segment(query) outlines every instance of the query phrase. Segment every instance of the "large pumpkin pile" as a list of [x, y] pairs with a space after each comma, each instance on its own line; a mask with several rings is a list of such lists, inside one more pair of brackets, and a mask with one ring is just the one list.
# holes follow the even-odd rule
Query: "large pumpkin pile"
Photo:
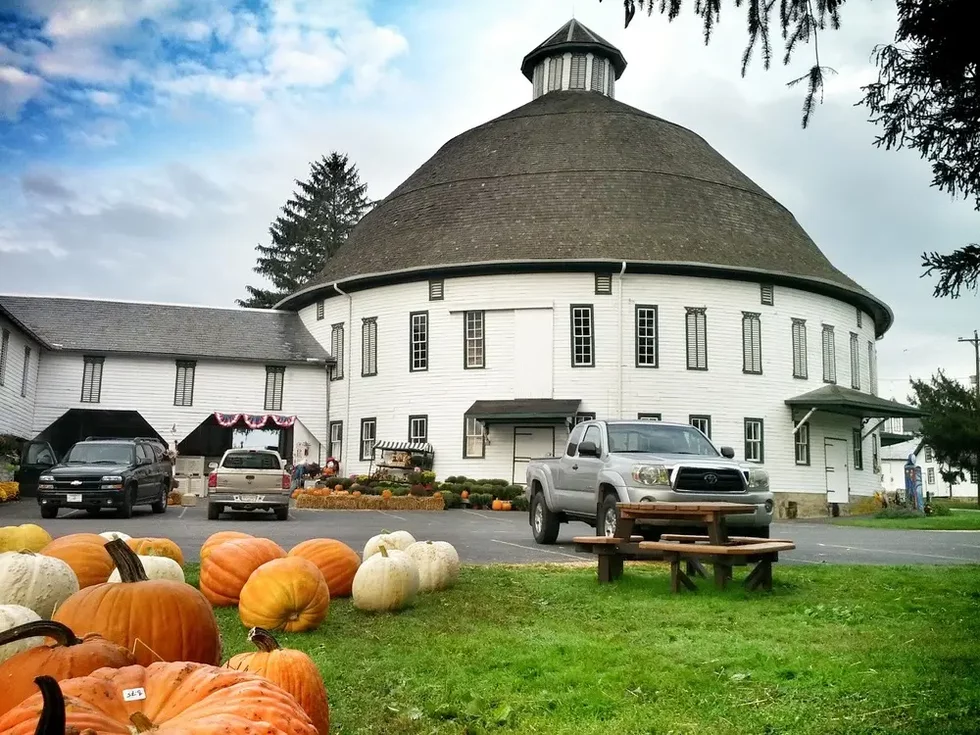
[[[5, 735], [92, 730], [99, 732], [201, 732], [219, 729], [287, 735], [325, 735], [330, 731], [327, 692], [313, 662], [303, 652], [280, 648], [271, 633], [259, 627], [249, 633], [259, 652], [235, 656], [221, 668], [221, 640], [212, 604], [204, 592], [184, 582], [182, 550], [168, 538], [133, 539], [122, 533], [73, 534], [53, 539], [42, 529], [31, 524], [0, 529], [0, 703], [0, 731]], [[297, 554], [291, 557], [270, 541], [246, 537], [258, 550], [249, 551], [260, 559], [253, 583], [247, 578], [235, 594], [244, 600], [243, 617], [258, 616], [271, 628], [316, 627], [325, 615], [330, 600], [326, 579], [317, 564], [323, 564], [341, 595], [346, 583], [348, 595], [353, 569], [345, 582], [343, 570], [359, 560], [355, 551], [330, 555], [328, 545], [304, 542], [318, 562]], [[207, 556], [227, 571], [227, 558], [245, 534], [225, 533], [223, 538], [211, 539]], [[286, 565], [271, 567], [265, 563], [264, 554]]]
[[[418, 594], [450, 587], [459, 573], [459, 558], [454, 548], [446, 542], [417, 542], [407, 531], [383, 532], [369, 539], [361, 555], [337, 539], [319, 538], [303, 541], [287, 551], [273, 541], [233, 530], [215, 533], [202, 544], [199, 589], [184, 582], [182, 549], [167, 538], [131, 538], [122, 532], [76, 533], [53, 539], [39, 526], [0, 527], [0, 728], [4, 735], [91, 730], [167, 733], [238, 729], [275, 735], [326, 735], [329, 731], [329, 697], [316, 665], [303, 651], [281, 648], [272, 631], [314, 631], [326, 621], [332, 598], [351, 597], [354, 608], [375, 612], [400, 610], [412, 604]], [[218, 606], [234, 606], [257, 651], [233, 656], [221, 667], [221, 640], [214, 610]]]

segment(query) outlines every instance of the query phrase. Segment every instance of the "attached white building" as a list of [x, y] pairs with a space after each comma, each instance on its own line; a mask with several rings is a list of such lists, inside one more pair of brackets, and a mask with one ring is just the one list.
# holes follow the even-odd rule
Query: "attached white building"
[[973, 500], [977, 498], [977, 479], [975, 469], [962, 470], [964, 479], [959, 482], [951, 484], [945, 481], [941, 473], [941, 468], [932, 450], [920, 437], [882, 448], [882, 486], [888, 493], [905, 491], [905, 468], [911, 456], [914, 465], [921, 469], [923, 493], [931, 493], [935, 497]]
[[[153, 306], [122, 324], [130, 338], [123, 350], [112, 350], [115, 329], [101, 321], [112, 313], [68, 314], [56, 334], [35, 330], [62, 348], [44, 345], [32, 431], [40, 431], [61, 412], [80, 406], [88, 356], [104, 358], [99, 367], [106, 404], [137, 410], [165, 436], [173, 424], [184, 437], [215, 411], [261, 411], [269, 366], [286, 366], [283, 405], [348, 473], [366, 472], [377, 441], [425, 442], [433, 446], [437, 476], [500, 477], [522, 483], [529, 458], [563, 453], [569, 428], [586, 417], [688, 421], [741, 458], [768, 467], [781, 514], [792, 501], [801, 515], [819, 514], [881, 488], [879, 426], [887, 417], [918, 416], [917, 409], [877, 397], [876, 343], [893, 323], [890, 308], [832, 265], [787, 210], [692, 131], [615, 100], [614, 86], [627, 64], [621, 52], [573, 19], [525, 58], [521, 67], [532, 88], [532, 102], [452, 138], [364, 217], [321, 274], [262, 319], [251, 311], [189, 310], [184, 325], [203, 325], [191, 343]], [[173, 405], [179, 360], [197, 360], [194, 406]], [[24, 312], [4, 296], [0, 299], [15, 314]], [[324, 364], [337, 360], [325, 381]], [[235, 317], [249, 322], [228, 328]]]
[[280, 430], [279, 449], [287, 457], [324, 461], [329, 355], [304, 327], [296, 313], [267, 310], [228, 309], [64, 298], [0, 295], [0, 315], [3, 319], [0, 348], [0, 433], [47, 440], [60, 452], [89, 435], [155, 435], [178, 449], [185, 467], [197, 466], [195, 474], [203, 473], [204, 457], [219, 456], [230, 444], [233, 430], [248, 425]]

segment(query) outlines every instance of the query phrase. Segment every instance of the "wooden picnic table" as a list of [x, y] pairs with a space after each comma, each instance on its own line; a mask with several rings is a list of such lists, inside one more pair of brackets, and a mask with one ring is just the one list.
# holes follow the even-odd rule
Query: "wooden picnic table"
[[618, 516], [615, 537], [627, 540], [634, 532], [636, 520], [679, 520], [705, 523], [710, 542], [715, 545], [723, 545], [729, 542], [725, 519], [727, 515], [755, 513], [755, 506], [750, 504], [729, 502], [646, 502], [642, 503], [617, 503]]

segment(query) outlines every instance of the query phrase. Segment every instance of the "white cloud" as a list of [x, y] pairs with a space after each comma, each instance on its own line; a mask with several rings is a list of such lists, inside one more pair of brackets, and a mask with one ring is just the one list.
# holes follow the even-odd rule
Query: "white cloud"
[[21, 110], [26, 103], [41, 93], [44, 87], [44, 81], [41, 77], [25, 72], [15, 66], [0, 66], [0, 119], [16, 120]]
[[89, 90], [88, 95], [89, 99], [96, 105], [100, 107], [113, 107], [119, 104], [120, 98], [118, 93], [101, 90]]

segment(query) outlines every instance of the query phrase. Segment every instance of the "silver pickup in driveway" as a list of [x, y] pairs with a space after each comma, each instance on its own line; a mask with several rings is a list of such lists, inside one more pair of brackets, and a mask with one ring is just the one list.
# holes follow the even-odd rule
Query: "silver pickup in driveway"
[[[773, 500], [767, 471], [758, 464], [736, 462], [732, 448], [718, 448], [694, 426], [655, 421], [593, 421], [579, 423], [571, 433], [563, 455], [557, 458], [533, 459], [527, 467], [525, 494], [529, 501], [529, 520], [536, 542], [542, 544], [555, 543], [561, 523], [576, 520], [593, 525], [599, 535], [614, 535], [616, 519], [616, 502], [664, 502], [731, 501], [755, 505], [755, 513], [732, 517], [728, 522], [740, 534], [768, 538], [773, 514]], [[663, 526], [641, 525], [638, 529], [649, 538], [656, 538], [667, 528]]]
[[262, 449], [232, 449], [225, 452], [221, 460], [208, 477], [208, 518], [216, 521], [224, 510], [246, 511], [259, 510], [273, 511], [279, 520], [286, 520], [288, 516], [290, 493], [290, 476], [284, 471], [283, 462], [278, 452]]

